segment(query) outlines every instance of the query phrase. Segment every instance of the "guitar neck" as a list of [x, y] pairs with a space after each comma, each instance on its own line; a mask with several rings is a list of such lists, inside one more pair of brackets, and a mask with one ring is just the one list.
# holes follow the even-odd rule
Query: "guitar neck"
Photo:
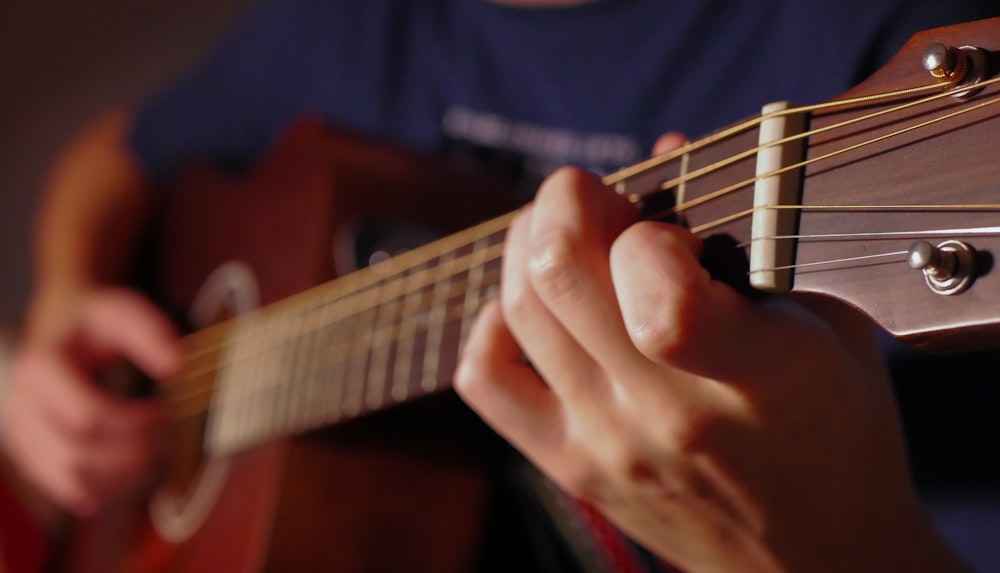
[[[641, 217], [674, 220], [706, 238], [706, 268], [737, 287], [752, 282], [752, 275], [788, 270], [765, 288], [782, 292], [790, 290], [831, 294], [859, 307], [896, 334], [937, 333], [980, 325], [996, 333], [997, 317], [983, 316], [980, 298], [928, 290], [920, 272], [907, 267], [905, 252], [913, 237], [941, 228], [940, 213], [947, 211], [956, 218], [948, 226], [959, 239], [963, 233], [959, 218], [975, 210], [985, 222], [1000, 210], [992, 200], [998, 175], [995, 161], [998, 88], [991, 79], [973, 97], [957, 98], [951, 84], [933, 79], [920, 65], [922, 51], [932, 42], [928, 35], [914, 39], [894, 61], [905, 61], [879, 73], [837, 101], [784, 111], [771, 106], [760, 116], [604, 178], [604, 182], [636, 204]], [[511, 218], [509, 214], [236, 318], [208, 334], [191, 336], [193, 363], [212, 375], [215, 387], [210, 403], [209, 451], [222, 455], [280, 436], [296, 434], [376, 411], [449, 388], [461, 347], [477, 312], [498, 288], [503, 237]], [[938, 151], [938, 139], [976, 161], [975, 177], [940, 183], [948, 158]], [[951, 38], [957, 46], [969, 32], [979, 44], [996, 50], [995, 20], [934, 33], [934, 41]], [[786, 253], [755, 262], [755, 249], [776, 247]], [[757, 218], [767, 210], [784, 222], [762, 229]], [[889, 291], [910, 293], [906, 308], [896, 309]], [[1000, 300], [1000, 287], [976, 292]], [[887, 248], [887, 237], [909, 242]], [[771, 180], [783, 189], [767, 197]], [[1000, 241], [994, 232], [981, 245]], [[876, 274], [871, 253], [880, 252]], [[927, 159], [917, 165], [908, 158], [918, 155]], [[979, 144], [962, 138], [973, 133]], [[903, 315], [918, 320], [901, 324]], [[774, 121], [786, 115], [795, 122]]]
[[209, 442], [212, 453], [228, 453], [280, 436], [293, 435], [380, 410], [450, 388], [460, 349], [479, 309], [496, 292], [499, 282], [502, 246], [508, 215], [307, 291], [231, 321], [218, 360]]

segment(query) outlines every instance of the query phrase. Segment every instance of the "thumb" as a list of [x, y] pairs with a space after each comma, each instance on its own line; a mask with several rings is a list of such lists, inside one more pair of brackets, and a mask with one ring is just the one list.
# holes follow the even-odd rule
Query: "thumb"
[[177, 373], [182, 366], [183, 352], [178, 336], [172, 324], [154, 304], [137, 293], [125, 290], [117, 290], [101, 298], [86, 310], [84, 319], [87, 336], [98, 355], [123, 357], [147, 374], [154, 378], [162, 379]]

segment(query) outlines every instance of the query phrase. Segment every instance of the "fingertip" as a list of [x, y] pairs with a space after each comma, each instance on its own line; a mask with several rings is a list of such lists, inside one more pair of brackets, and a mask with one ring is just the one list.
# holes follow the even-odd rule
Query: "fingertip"
[[151, 377], [160, 379], [175, 375], [183, 366], [184, 350], [175, 326], [151, 301], [132, 291], [122, 290], [107, 298], [93, 313], [90, 319], [95, 334], [103, 344], [113, 348], [121, 348], [129, 360]]
[[514, 444], [530, 443], [547, 433], [543, 429], [558, 418], [559, 402], [531, 367], [525, 363], [521, 349], [505, 324], [501, 307], [494, 301], [483, 308], [467, 340], [456, 375], [455, 388], [460, 397], [485, 421]]
[[652, 151], [652, 155], [661, 155], [679, 148], [685, 144], [688, 140], [686, 136], [679, 132], [669, 132], [660, 136], [654, 144]]
[[506, 325], [500, 304], [494, 300], [486, 304], [480, 311], [466, 340], [455, 376], [456, 391], [465, 399], [478, 405], [486, 401], [479, 399], [489, 391], [488, 386], [510, 374], [509, 369], [510, 365], [519, 365], [523, 355], [519, 346]]
[[731, 339], [734, 324], [739, 326], [744, 310], [737, 294], [725, 285], [714, 281], [699, 261], [702, 247], [700, 239], [686, 230], [669, 224], [648, 222], [635, 225], [623, 234], [612, 248], [612, 274], [627, 331], [633, 342], [642, 354], [655, 361], [685, 368], [699, 368], [705, 359], [710, 359], [716, 347]]

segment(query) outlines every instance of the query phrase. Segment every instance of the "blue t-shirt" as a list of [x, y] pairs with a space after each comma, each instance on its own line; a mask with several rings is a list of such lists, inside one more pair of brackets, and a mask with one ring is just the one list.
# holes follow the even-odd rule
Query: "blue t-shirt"
[[534, 181], [555, 167], [569, 163], [607, 172], [644, 158], [659, 135], [670, 130], [698, 136], [758, 112], [762, 104], [777, 100], [812, 103], [831, 98], [863, 79], [897, 50], [914, 31], [998, 13], [991, 1], [839, 0], [835, 1], [601, 0], [570, 7], [526, 8], [473, 0], [282, 0], [266, 2], [252, 13], [203, 65], [141, 110], [132, 140], [142, 165], [155, 180], [164, 181], [189, 155], [210, 156], [229, 164], [246, 164], [294, 120], [305, 115], [323, 118], [336, 126], [424, 151], [473, 150], [487, 162], [506, 162]]

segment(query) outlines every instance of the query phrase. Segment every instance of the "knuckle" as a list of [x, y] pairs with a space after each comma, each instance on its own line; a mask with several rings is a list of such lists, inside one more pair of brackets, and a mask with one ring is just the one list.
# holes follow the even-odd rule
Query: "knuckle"
[[629, 333], [637, 349], [644, 355], [654, 360], [670, 362], [681, 356], [688, 355], [702, 338], [700, 331], [702, 322], [701, 317], [700, 297], [698, 291], [688, 289], [682, 297], [658, 308], [642, 314], [629, 328]]
[[578, 462], [565, 467], [558, 478], [561, 487], [570, 495], [577, 498], [593, 501], [601, 500], [604, 496], [600, 484], [604, 481], [600, 478], [602, 474], [594, 464]]
[[484, 361], [481, 359], [477, 353], [466, 352], [456, 368], [453, 383], [455, 389], [458, 394], [464, 398], [475, 397], [481, 393], [481, 389], [489, 377]]
[[11, 365], [10, 373], [13, 389], [21, 388], [25, 384], [31, 383], [32, 380], [43, 378], [45, 369], [46, 359], [45, 352], [36, 346], [30, 346], [24, 348], [15, 356]]
[[583, 262], [582, 249], [569, 233], [551, 232], [539, 241], [537, 248], [528, 259], [528, 276], [531, 283], [541, 297], [551, 300], [561, 300], [572, 297], [580, 280], [580, 268]]
[[63, 415], [62, 422], [66, 429], [76, 440], [87, 441], [98, 438], [104, 434], [108, 418], [95, 410], [82, 406], [75, 409], [65, 411]]
[[671, 423], [665, 424], [661, 440], [670, 451], [679, 456], [693, 456], [708, 453], [712, 437], [718, 424], [718, 418], [705, 413], [701, 414], [690, 412], [682, 416], [675, 418]]

